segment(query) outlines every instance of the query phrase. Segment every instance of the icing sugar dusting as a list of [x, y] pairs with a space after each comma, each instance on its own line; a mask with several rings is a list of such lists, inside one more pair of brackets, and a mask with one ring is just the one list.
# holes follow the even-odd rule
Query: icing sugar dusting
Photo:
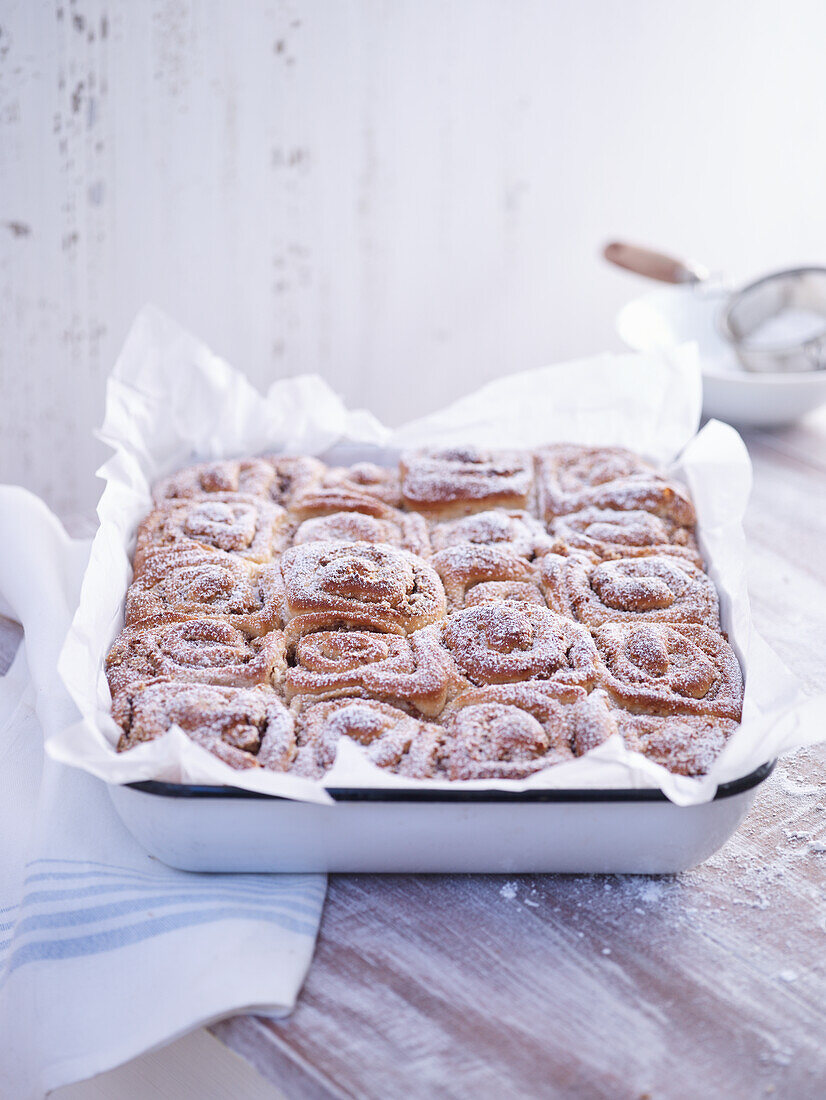
[[[126, 611], [127, 628], [114, 645], [106, 667], [126, 747], [178, 723], [196, 740], [239, 767], [266, 765], [323, 775], [343, 736], [360, 743], [376, 765], [410, 776], [517, 777], [594, 749], [617, 732], [631, 748], [683, 775], [703, 774], [739, 718], [743, 685], [736, 659], [719, 633], [716, 593], [700, 566], [693, 534], [694, 512], [685, 490], [628, 450], [555, 444], [534, 453], [468, 447], [407, 453], [395, 470], [364, 463], [331, 469], [315, 458], [266, 456], [205, 463], [181, 471], [155, 486], [158, 505], [141, 527]], [[299, 723], [294, 756], [273, 750], [272, 715], [284, 711]], [[816, 856], [819, 838], [798, 841]]]

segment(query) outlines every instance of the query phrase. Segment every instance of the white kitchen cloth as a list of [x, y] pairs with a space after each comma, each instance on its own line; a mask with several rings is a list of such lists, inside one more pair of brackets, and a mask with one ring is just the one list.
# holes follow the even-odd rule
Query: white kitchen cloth
[[22, 489], [0, 486], [0, 611], [23, 624], [25, 641], [7, 675], [0, 680], [0, 1098], [26, 1100], [105, 1071], [208, 1022], [240, 1012], [285, 1016], [293, 1007], [312, 958], [326, 886], [324, 875], [194, 874], [172, 870], [142, 852], [113, 811], [104, 783], [88, 774], [43, 758], [43, 734], [73, 720], [74, 707], [56, 672], [57, 660], [77, 599], [90, 544], [70, 539], [43, 503]]

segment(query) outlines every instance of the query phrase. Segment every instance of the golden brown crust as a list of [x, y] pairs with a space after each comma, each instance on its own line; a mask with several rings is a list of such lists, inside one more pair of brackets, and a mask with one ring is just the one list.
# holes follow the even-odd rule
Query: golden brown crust
[[336, 467], [328, 470], [323, 479], [323, 487], [332, 488], [362, 496], [373, 497], [394, 508], [402, 507], [401, 485], [398, 469], [385, 467], [368, 462], [361, 462], [348, 467]]
[[562, 553], [585, 551], [601, 560], [618, 557], [646, 556], [650, 554], [664, 554], [686, 557], [702, 569], [703, 564], [692, 528], [677, 524], [665, 517], [644, 511], [589, 507], [551, 520], [550, 529], [554, 541], [553, 550]]
[[432, 718], [441, 712], [449, 695], [458, 689], [459, 677], [456, 667], [439, 643], [438, 628], [426, 627], [407, 636], [363, 631], [324, 631], [306, 635], [297, 642], [286, 677], [287, 699], [311, 697], [322, 699], [345, 695], [362, 695], [397, 705], [407, 705]]
[[701, 715], [679, 715], [655, 716], [617, 711], [616, 716], [617, 726], [628, 748], [641, 753], [677, 775], [698, 776], [706, 774], [724, 747], [728, 738], [738, 726], [736, 721]]
[[440, 731], [403, 711], [386, 703], [370, 699], [341, 698], [324, 702], [314, 702], [299, 706], [296, 713], [297, 755], [293, 769], [296, 774], [319, 779], [334, 763], [341, 737], [349, 737], [363, 747], [369, 759], [378, 766], [412, 778], [428, 778], [435, 774]]
[[583, 627], [546, 608], [525, 604], [483, 604], [453, 613], [442, 628], [443, 643], [470, 684], [478, 686], [511, 683], [528, 680], [553, 681], [562, 685], [589, 686], [595, 682], [597, 671], [597, 654], [589, 632]]
[[265, 459], [250, 458], [222, 460], [200, 464], [185, 468], [174, 474], [157, 482], [153, 488], [153, 496], [156, 502], [178, 499], [189, 499], [217, 493], [237, 493], [259, 495], [267, 495], [274, 477], [272, 467]]
[[[439, 551], [432, 556], [430, 563], [441, 579], [446, 594], [448, 610], [452, 612], [478, 602], [488, 602], [493, 592], [501, 592], [501, 597], [544, 604], [538, 584], [535, 570], [525, 559], [517, 557], [507, 550], [492, 546], [470, 543], [461, 543]], [[492, 583], [517, 583], [526, 587], [518, 589], [511, 588], [507, 591], [489, 588], [474, 599], [472, 597], [479, 585]], [[532, 589], [538, 599], [529, 594]]]
[[320, 484], [327, 472], [327, 466], [316, 458], [308, 456], [278, 456], [268, 455], [263, 458], [271, 470], [272, 475], [263, 494], [276, 503], [289, 508], [300, 493], [309, 492], [313, 486]]
[[272, 631], [261, 637], [252, 636], [220, 619], [193, 619], [184, 621], [123, 628], [106, 659], [107, 678], [113, 696], [133, 684], [159, 679], [243, 687], [261, 684], [279, 687], [283, 682], [286, 671], [286, 645], [281, 631]]
[[684, 489], [678, 484], [659, 475], [651, 465], [632, 453], [620, 448], [597, 448], [562, 444], [541, 449], [536, 456], [536, 472], [540, 513], [547, 520], [587, 508], [645, 511], [663, 517], [680, 526], [692, 526], [696, 521], [693, 505]]
[[719, 610], [716, 590], [707, 575], [688, 560], [660, 555], [614, 559], [596, 563], [581, 555], [565, 557], [546, 555], [541, 562], [541, 583], [549, 607], [590, 627], [596, 627], [606, 622], [651, 622], [696, 623], [719, 629]]
[[382, 543], [426, 557], [430, 555], [430, 544], [426, 524], [421, 516], [388, 508], [380, 518], [357, 511], [339, 511], [307, 519], [300, 523], [292, 539], [292, 545], [302, 545], [308, 542], [329, 541]]
[[453, 520], [431, 523], [431, 541], [434, 553], [464, 544], [479, 545], [505, 551], [530, 562], [553, 548], [553, 541], [540, 522], [529, 513], [522, 510], [497, 508], [479, 512]]
[[277, 565], [259, 566], [220, 551], [201, 549], [179, 549], [173, 546], [152, 551], [143, 558], [141, 572], [133, 581], [127, 593], [125, 619], [126, 626], [204, 618], [220, 618], [253, 636], [263, 635], [281, 626], [281, 603], [283, 587]]
[[147, 516], [138, 529], [134, 563], [135, 574], [140, 573], [146, 555], [160, 548], [220, 550], [260, 564], [271, 562], [287, 545], [290, 535], [290, 519], [285, 509], [265, 499], [248, 494], [216, 493], [203, 496], [169, 500], [161, 504]]
[[113, 701], [113, 716], [123, 730], [120, 748], [127, 749], [141, 742], [158, 738], [174, 726], [235, 767], [263, 766], [281, 772], [288, 768], [295, 754], [294, 720], [274, 691], [268, 687], [240, 688], [157, 680], [149, 684], [136, 684], [118, 693]]
[[288, 636], [293, 639], [307, 632], [342, 625], [403, 634], [409, 634], [443, 617], [445, 610], [444, 590], [437, 575], [424, 559], [383, 544], [327, 542], [314, 542], [291, 548], [283, 554], [281, 563], [285, 592], [285, 614]]
[[736, 656], [720, 634], [703, 626], [654, 623], [642, 624], [622, 622], [603, 624], [592, 632], [599, 655], [599, 682], [614, 700], [635, 713], [652, 714], [692, 714], [740, 721], [743, 690], [742, 676]]
[[410, 451], [401, 456], [402, 499], [407, 507], [435, 518], [446, 518], [494, 508], [525, 509], [530, 501], [533, 488], [533, 475], [530, 455], [526, 452], [511, 450], [490, 451], [469, 447], [452, 449]]
[[140, 526], [124, 628], [106, 661], [115, 714], [124, 731], [121, 749], [162, 734], [172, 723], [234, 767], [267, 767], [320, 778], [330, 767], [343, 735], [361, 745], [375, 764], [409, 777], [513, 779], [596, 749], [612, 736], [680, 775], [703, 775], [737, 724], [744, 690], [737, 659], [720, 632], [716, 591], [704, 572], [695, 537], [693, 506], [684, 488], [626, 449], [554, 444], [534, 453], [463, 448], [410, 452], [392, 469], [366, 463], [333, 468], [310, 456], [267, 456], [202, 463], [166, 478], [155, 487], [156, 507]]

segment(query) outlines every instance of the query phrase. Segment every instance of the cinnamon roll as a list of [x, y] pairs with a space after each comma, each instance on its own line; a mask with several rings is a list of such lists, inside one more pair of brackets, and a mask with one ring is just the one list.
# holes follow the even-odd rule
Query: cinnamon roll
[[341, 737], [349, 737], [362, 746], [373, 763], [394, 773], [414, 778], [428, 778], [435, 774], [440, 730], [386, 703], [368, 699], [341, 698], [300, 707], [296, 719], [298, 751], [292, 770], [299, 775], [314, 778], [321, 777], [334, 763]]
[[531, 561], [552, 549], [553, 541], [543, 527], [530, 513], [518, 510], [491, 509], [450, 521], [432, 523], [431, 528], [431, 541], [434, 551], [439, 551], [467, 543], [484, 546], [506, 551], [517, 557]]
[[144, 558], [155, 549], [169, 547], [196, 549], [206, 547], [223, 551], [259, 563], [268, 562], [286, 546], [290, 531], [289, 514], [282, 508], [264, 499], [246, 494], [216, 493], [194, 499], [173, 499], [162, 504], [147, 516], [138, 529], [134, 563], [135, 572], [140, 572]]
[[428, 626], [407, 636], [361, 631], [323, 631], [305, 635], [298, 640], [286, 677], [286, 694], [288, 700], [296, 696], [311, 696], [321, 699], [344, 695], [366, 695], [398, 705], [410, 705], [429, 717], [441, 713], [450, 692], [457, 690], [459, 678], [456, 667], [439, 643], [437, 628]]
[[585, 551], [602, 560], [615, 557], [645, 556], [659, 553], [686, 557], [699, 567], [703, 564], [692, 529], [675, 523], [668, 518], [644, 511], [591, 508], [558, 517], [551, 521], [551, 532], [555, 539], [554, 549], [564, 553], [572, 549]]
[[511, 450], [488, 451], [470, 447], [453, 449], [412, 451], [403, 455], [400, 464], [403, 499], [407, 507], [435, 518], [446, 518], [498, 507], [526, 509], [534, 487], [530, 456], [526, 452]]
[[553, 764], [572, 759], [568, 721], [570, 707], [552, 694], [527, 684], [512, 684], [471, 690], [462, 694], [453, 702], [445, 719], [445, 735], [440, 756], [440, 766], [451, 780], [501, 778], [520, 779]]
[[534, 581], [489, 581], [476, 584], [467, 590], [464, 599], [464, 607], [470, 607], [485, 603], [532, 603], [542, 607], [546, 606], [545, 600], [540, 589]]
[[312, 487], [320, 484], [327, 472], [327, 466], [318, 459], [310, 456], [289, 456], [267, 455], [263, 458], [271, 472], [271, 478], [264, 492], [274, 502], [285, 507], [290, 507], [299, 494], [310, 491]]
[[[441, 579], [445, 590], [449, 610], [459, 610], [472, 603], [509, 596], [511, 600], [522, 598], [528, 602], [544, 604], [533, 567], [523, 559], [497, 547], [470, 543], [464, 543], [439, 551], [431, 557], [431, 564]], [[489, 587], [474, 600], [468, 599], [481, 584], [511, 584], [515, 582], [525, 588], [504, 590], [500, 588], [493, 590]]]
[[127, 626], [199, 618], [219, 618], [253, 636], [263, 635], [281, 625], [281, 602], [283, 591], [278, 566], [259, 566], [220, 551], [201, 549], [178, 549], [173, 546], [148, 552], [141, 561], [141, 570], [129, 588], [126, 601], [125, 622]]
[[570, 708], [573, 744], [578, 756], [603, 743], [613, 733], [620, 733], [628, 749], [637, 751], [676, 774], [694, 776], [705, 775], [724, 747], [728, 738], [737, 727], [737, 721], [699, 715], [669, 715], [663, 716], [631, 713], [612, 704], [605, 691], [595, 690], [575, 707]]
[[443, 617], [445, 610], [444, 590], [438, 576], [424, 560], [408, 552], [382, 544], [327, 542], [312, 542], [290, 548], [282, 556], [281, 565], [285, 589], [285, 614], [289, 639], [294, 639], [312, 631], [347, 626], [401, 634], [409, 634]]
[[286, 649], [282, 632], [273, 631], [260, 637], [251, 636], [220, 619], [191, 619], [180, 622], [159, 623], [151, 626], [126, 627], [117, 638], [106, 660], [106, 672], [112, 696], [135, 683], [161, 679], [229, 686], [281, 685], [286, 671]]
[[601, 509], [647, 511], [666, 518], [679, 526], [692, 527], [696, 519], [693, 506], [685, 490], [679, 485], [659, 475], [652, 466], [637, 456], [619, 448], [596, 448], [562, 444], [541, 449], [535, 456], [540, 511], [546, 520], [590, 507]]
[[736, 721], [697, 715], [679, 715], [657, 716], [616, 711], [615, 716], [616, 724], [628, 748], [635, 750], [674, 773], [689, 776], [705, 775], [737, 726]]
[[235, 768], [262, 766], [277, 771], [286, 771], [296, 753], [293, 719], [274, 691], [266, 687], [242, 688], [162, 681], [146, 684], [135, 684], [116, 695], [113, 704], [113, 716], [123, 732], [118, 748], [123, 751], [139, 743], [160, 737], [173, 726], [177, 726], [192, 739]]
[[596, 564], [582, 556], [574, 555], [565, 558], [547, 554], [541, 562], [541, 580], [548, 606], [590, 627], [595, 627], [607, 622], [673, 622], [698, 623], [715, 629], [719, 627], [719, 610], [716, 590], [707, 575], [688, 560], [660, 555], [613, 559]]
[[379, 466], [369, 462], [362, 462], [346, 467], [337, 467], [329, 469], [323, 479], [323, 487], [334, 488], [347, 492], [365, 496], [371, 496], [394, 508], [399, 508], [402, 504], [400, 477], [397, 469]]
[[420, 556], [429, 556], [430, 546], [426, 524], [420, 515], [389, 510], [381, 519], [361, 512], [343, 511], [304, 520], [297, 529], [293, 538], [293, 545], [322, 541], [383, 543], [401, 549], [408, 550]]
[[552, 680], [560, 684], [588, 686], [595, 681], [597, 657], [591, 636], [585, 628], [547, 609], [530, 604], [499, 604], [487, 603], [454, 613], [443, 626], [443, 643], [469, 682], [477, 686], [526, 680]]
[[652, 714], [686, 714], [740, 720], [743, 692], [742, 676], [736, 656], [721, 635], [701, 625], [614, 622], [603, 624], [592, 632], [599, 656], [599, 681], [612, 698], [632, 712]]
[[157, 503], [168, 500], [193, 498], [214, 493], [237, 493], [257, 495], [267, 495], [273, 480], [273, 469], [267, 461], [256, 458], [213, 461], [185, 468], [173, 475], [157, 482], [153, 489], [153, 497]]
[[333, 471], [325, 476], [319, 483], [310, 485], [295, 494], [291, 501], [291, 510], [301, 520], [343, 512], [360, 513], [380, 519], [392, 519], [398, 515], [398, 511], [384, 496], [392, 496], [391, 483], [384, 487], [386, 491], [383, 495], [380, 481], [366, 485], [351, 477], [346, 476], [347, 471]]

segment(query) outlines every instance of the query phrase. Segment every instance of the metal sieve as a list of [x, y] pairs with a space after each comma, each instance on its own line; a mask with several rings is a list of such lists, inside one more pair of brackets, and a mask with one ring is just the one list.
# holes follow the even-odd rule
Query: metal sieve
[[645, 277], [668, 283], [693, 285], [720, 295], [722, 301], [717, 323], [720, 333], [732, 346], [742, 367], [748, 371], [762, 373], [808, 372], [826, 369], [826, 267], [811, 266], [780, 271], [763, 277], [732, 293], [714, 287], [705, 268], [646, 249], [613, 242], [605, 247], [603, 255], [611, 263]]

